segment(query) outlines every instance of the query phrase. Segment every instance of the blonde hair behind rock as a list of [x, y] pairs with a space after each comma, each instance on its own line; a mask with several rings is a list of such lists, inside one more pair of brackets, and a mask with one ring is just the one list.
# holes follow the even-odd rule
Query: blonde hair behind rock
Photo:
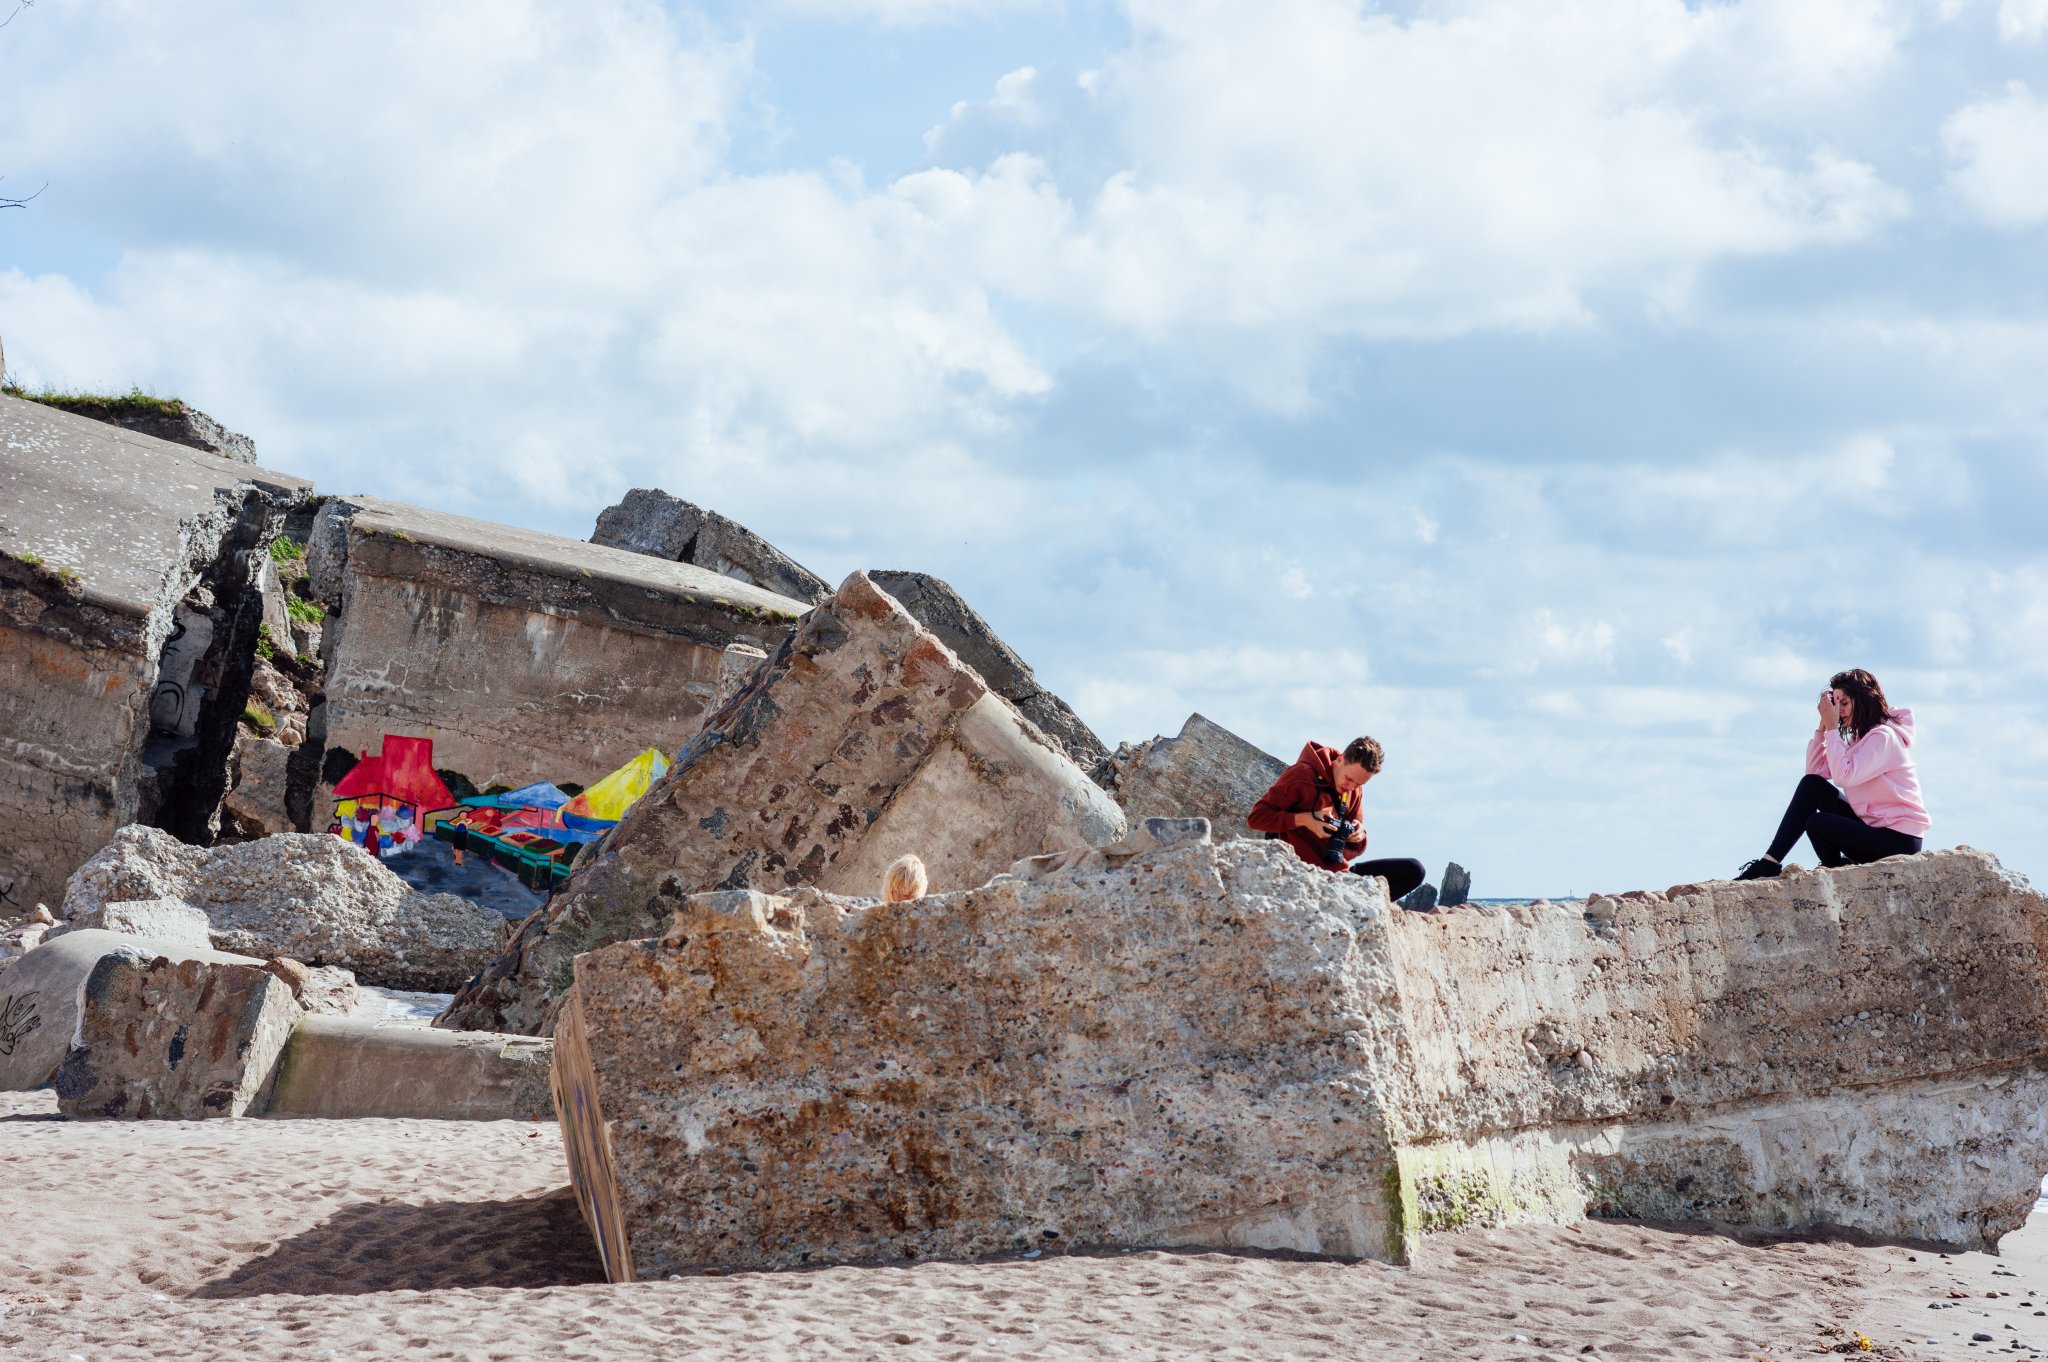
[[885, 873], [881, 897], [886, 904], [918, 899], [925, 895], [928, 883], [926, 869], [921, 859], [916, 854], [906, 854], [891, 864]]

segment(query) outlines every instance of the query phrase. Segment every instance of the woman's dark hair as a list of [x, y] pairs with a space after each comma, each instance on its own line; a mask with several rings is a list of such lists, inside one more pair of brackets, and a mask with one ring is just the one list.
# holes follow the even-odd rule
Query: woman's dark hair
[[1859, 668], [1836, 673], [1830, 680], [1830, 687], [1842, 691], [1851, 697], [1852, 709], [1849, 726], [1858, 739], [1890, 718], [1891, 710], [1877, 679], [1869, 672]]

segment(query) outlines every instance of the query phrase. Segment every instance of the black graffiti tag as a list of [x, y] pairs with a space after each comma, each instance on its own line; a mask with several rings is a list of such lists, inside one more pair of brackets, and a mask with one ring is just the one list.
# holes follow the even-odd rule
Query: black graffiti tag
[[39, 1014], [40, 991], [32, 991], [19, 995], [8, 995], [0, 1007], [0, 1056], [11, 1056], [19, 1042], [40, 1027], [42, 1019]]

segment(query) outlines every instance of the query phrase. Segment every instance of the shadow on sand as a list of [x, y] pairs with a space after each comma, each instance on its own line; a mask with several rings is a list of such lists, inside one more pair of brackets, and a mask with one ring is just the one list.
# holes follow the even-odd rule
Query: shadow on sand
[[355, 1295], [387, 1291], [493, 1287], [525, 1289], [604, 1282], [602, 1267], [571, 1192], [567, 1187], [544, 1196], [500, 1201], [364, 1204], [347, 1207], [319, 1226], [291, 1238], [191, 1293], [199, 1299], [223, 1299], [267, 1295]]

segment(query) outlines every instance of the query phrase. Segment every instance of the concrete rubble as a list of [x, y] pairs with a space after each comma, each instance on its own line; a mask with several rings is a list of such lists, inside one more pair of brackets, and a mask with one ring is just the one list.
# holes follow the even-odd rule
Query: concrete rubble
[[119, 951], [100, 957], [84, 981], [75, 1040], [54, 1079], [60, 1112], [75, 1117], [187, 1119], [242, 1116], [263, 1109], [281, 1052], [303, 1013], [287, 984], [261, 965], [137, 955]]
[[594, 544], [699, 567], [810, 605], [831, 595], [830, 585], [745, 527], [724, 516], [657, 489], [631, 489], [622, 500], [600, 514], [590, 541]]
[[1110, 755], [1101, 740], [1061, 698], [1040, 684], [1034, 672], [955, 591], [947, 582], [923, 573], [907, 571], [872, 571], [869, 578], [892, 596], [1026, 718], [1032, 722], [1086, 772]]
[[809, 883], [840, 893], [874, 894], [890, 861], [909, 851], [922, 856], [935, 891], [975, 885], [1020, 857], [1116, 840], [1125, 822], [1108, 796], [903, 608], [862, 573], [854, 573], [692, 738], [667, 775], [579, 865], [547, 910], [522, 923], [505, 955], [460, 993], [437, 1024], [477, 1030], [536, 1033], [548, 1030], [576, 954], [622, 939], [659, 932], [685, 895], [714, 887], [784, 889]]
[[11, 397], [0, 396], [0, 816], [9, 834], [0, 844], [0, 917], [57, 899], [65, 876], [126, 823], [155, 823], [191, 840], [206, 840], [217, 825], [229, 757], [247, 695], [263, 608], [258, 580], [282, 518], [310, 489], [306, 481]]
[[332, 786], [363, 752], [377, 753], [386, 734], [432, 737], [435, 768], [458, 774], [474, 788], [515, 788], [540, 779], [590, 785], [650, 746], [672, 753], [697, 731], [728, 667], [725, 649], [736, 644], [767, 651], [780, 646], [809, 604], [690, 565], [370, 498], [334, 498], [324, 503], [308, 537], [307, 568], [314, 597], [324, 606], [322, 699], [308, 721], [319, 768], [311, 802], [314, 831], [325, 825], [334, 808]]
[[243, 844], [200, 848], [185, 845], [159, 830], [130, 825], [76, 871], [67, 887], [61, 914], [73, 921], [86, 921], [110, 904], [142, 899], [177, 899], [204, 912], [215, 947], [257, 957], [286, 956], [314, 965], [343, 966], [367, 983], [394, 988], [446, 991], [459, 985], [500, 954], [507, 943], [507, 925], [500, 915], [453, 895], [416, 893], [380, 862], [342, 839], [322, 834], [282, 834]]
[[160, 958], [260, 966], [261, 961], [220, 951], [96, 929], [54, 934], [0, 973], [0, 1091], [29, 1091], [49, 1083], [63, 1062], [79, 1029], [79, 1009], [84, 983], [101, 959], [113, 953], [140, 960]]
[[1257, 837], [1245, 821], [1250, 810], [1286, 769], [1287, 764], [1198, 713], [1191, 714], [1176, 737], [1159, 736], [1140, 744], [1123, 743], [1092, 770], [1093, 778], [1111, 793], [1130, 819], [1155, 815], [1209, 818], [1218, 836]]
[[256, 462], [255, 444], [250, 437], [229, 430], [202, 411], [172, 398], [159, 409], [143, 409], [115, 400], [70, 400], [52, 397], [31, 398], [40, 405], [119, 428], [127, 432], [191, 448], [250, 465]]
[[1985, 854], [1964, 849], [1786, 878], [1430, 917], [1391, 911], [1378, 881], [1321, 873], [1266, 842], [1211, 840], [1162, 821], [1121, 846], [1048, 857], [975, 888], [885, 907], [807, 887], [776, 895], [735, 889], [675, 898], [667, 932], [579, 955], [556, 1034], [555, 1094], [579, 1197], [614, 1281], [713, 1266], [756, 1268], [985, 1254], [1048, 1245], [1268, 1247], [1402, 1262], [1424, 1232], [1472, 1225], [1571, 1221], [1592, 1212], [1797, 1229], [1827, 1222], [1890, 1237], [1986, 1248], [2027, 1219], [2048, 1164], [2048, 998], [2040, 986], [2048, 902]]
[[551, 1115], [548, 1081], [553, 1043], [544, 1039], [388, 1025], [370, 1019], [308, 1016], [297, 1025], [284, 1051], [267, 1113], [334, 1119], [395, 1118], [483, 1120], [546, 1120]]

